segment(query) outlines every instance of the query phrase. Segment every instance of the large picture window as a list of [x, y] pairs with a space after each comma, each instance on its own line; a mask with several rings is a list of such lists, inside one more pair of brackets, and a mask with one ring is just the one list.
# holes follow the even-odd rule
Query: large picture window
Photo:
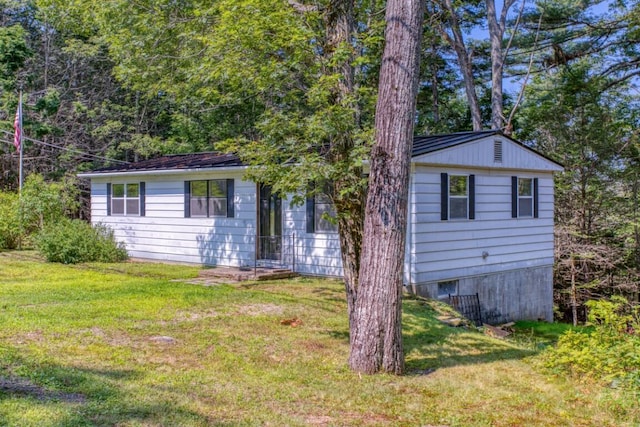
[[538, 178], [518, 177], [513, 176], [512, 179], [512, 218], [538, 218]]
[[218, 179], [214, 180], [185, 181], [185, 217], [234, 217], [233, 200], [234, 187], [232, 179]]
[[144, 216], [144, 182], [139, 183], [121, 183], [107, 184], [107, 214], [116, 216], [120, 215], [127, 216]]
[[441, 173], [441, 220], [460, 219], [475, 219], [475, 175], [450, 175], [446, 173]]

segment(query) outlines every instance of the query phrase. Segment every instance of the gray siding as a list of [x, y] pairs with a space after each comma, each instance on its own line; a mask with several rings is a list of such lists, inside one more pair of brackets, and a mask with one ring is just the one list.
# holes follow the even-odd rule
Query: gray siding
[[[92, 222], [105, 224], [114, 230], [116, 238], [124, 243], [131, 257], [209, 265], [240, 266], [254, 266], [256, 209], [255, 184], [241, 180], [241, 173], [216, 173], [163, 177], [143, 176], [101, 179], [97, 178], [92, 179]], [[205, 218], [184, 218], [184, 181], [199, 179], [228, 179], [235, 178], [235, 189], [234, 198], [235, 214], [234, 218], [219, 217]], [[137, 182], [146, 182], [146, 216], [106, 216], [106, 183]]]
[[339, 237], [338, 233], [306, 233], [306, 205], [293, 206], [286, 200], [283, 206], [284, 229], [294, 237], [290, 240], [294, 244], [295, 262], [295, 271], [303, 274], [312, 275], [341, 277], [343, 273]]
[[[437, 168], [417, 165], [413, 176], [410, 212], [411, 234], [409, 238], [411, 283], [422, 283], [491, 273], [507, 269], [528, 268], [553, 264], [553, 179], [550, 173], [538, 174], [467, 169]], [[441, 221], [440, 216], [440, 172], [455, 174], [475, 174], [476, 188], [476, 218], [472, 220], [455, 220]], [[539, 181], [539, 218], [511, 218], [511, 175], [526, 177], [537, 177]]]

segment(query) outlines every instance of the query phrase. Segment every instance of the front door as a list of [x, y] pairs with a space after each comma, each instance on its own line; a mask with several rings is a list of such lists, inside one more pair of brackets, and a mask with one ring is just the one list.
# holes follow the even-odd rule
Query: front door
[[258, 243], [257, 247], [259, 260], [269, 260], [280, 261], [282, 254], [282, 207], [281, 198], [274, 194], [270, 186], [258, 184], [259, 201], [258, 204]]

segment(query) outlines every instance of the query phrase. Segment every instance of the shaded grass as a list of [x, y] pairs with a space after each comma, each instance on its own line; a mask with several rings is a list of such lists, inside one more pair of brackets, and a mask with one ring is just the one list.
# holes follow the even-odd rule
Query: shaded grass
[[[537, 353], [529, 347], [493, 339], [477, 331], [445, 326], [434, 320], [439, 307], [436, 303], [407, 299], [404, 304], [403, 330], [408, 375], [400, 377], [386, 375], [360, 376], [347, 370], [348, 329], [342, 284], [337, 281], [302, 278], [284, 281], [207, 287], [172, 281], [195, 277], [197, 268], [143, 263], [67, 266], [44, 264], [29, 253], [0, 253], [0, 377], [7, 379], [0, 389], [0, 426], [114, 426], [307, 425], [480, 425], [503, 426], [526, 425], [632, 425], [640, 421], [638, 411], [612, 391], [601, 390], [542, 375], [528, 362]], [[294, 328], [282, 320], [300, 319], [302, 323]]]

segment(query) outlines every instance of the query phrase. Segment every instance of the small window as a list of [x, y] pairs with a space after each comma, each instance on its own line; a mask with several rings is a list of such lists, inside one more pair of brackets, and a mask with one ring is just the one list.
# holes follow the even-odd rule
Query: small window
[[332, 233], [337, 232], [336, 213], [335, 207], [329, 196], [322, 194], [315, 195], [315, 208], [314, 212], [315, 230], [317, 232], [325, 232]]
[[140, 207], [141, 202], [140, 191], [140, 183], [128, 183], [126, 184], [112, 184], [111, 189], [111, 215], [125, 215], [137, 216], [141, 214]]
[[306, 206], [306, 229], [307, 233], [314, 233], [318, 232], [325, 233], [334, 233], [338, 231], [338, 226], [335, 220], [336, 216], [336, 209], [330, 196], [332, 189], [331, 185], [325, 184], [321, 193], [307, 197]]
[[233, 212], [232, 208], [233, 200], [233, 180], [221, 179], [223, 180], [207, 180], [189, 181], [185, 183], [185, 216], [190, 217], [233, 217]]
[[468, 176], [450, 175], [449, 178], [449, 219], [468, 219]]
[[530, 178], [519, 178], [518, 183], [518, 217], [533, 217], [533, 180]]
[[451, 280], [449, 281], [438, 282], [438, 299], [442, 299], [447, 298], [451, 295], [457, 295], [458, 291], [458, 280]]
[[514, 176], [512, 176], [512, 218], [539, 218], [538, 183], [538, 178], [525, 178]]

